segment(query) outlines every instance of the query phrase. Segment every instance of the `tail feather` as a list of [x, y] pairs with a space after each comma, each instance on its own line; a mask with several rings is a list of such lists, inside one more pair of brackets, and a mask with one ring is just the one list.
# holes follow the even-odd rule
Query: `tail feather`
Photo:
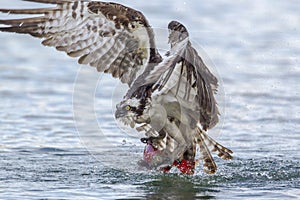
[[230, 154], [234, 153], [229, 149], [218, 143], [213, 139], [210, 137], [204, 132], [202, 132], [203, 138], [204, 136], [205, 141], [208, 145], [212, 147], [211, 151], [216, 152], [219, 157], [224, 160], [228, 160], [232, 159], [232, 155]]
[[227, 160], [232, 159], [232, 155], [230, 154], [234, 153], [229, 149], [223, 146], [218, 143], [213, 139], [206, 134], [202, 129], [198, 128], [198, 131], [196, 135], [196, 141], [198, 144], [200, 148], [200, 152], [202, 156], [203, 162], [204, 171], [209, 174], [213, 174], [216, 172], [217, 168], [216, 164], [210, 152], [210, 151], [215, 152], [216, 152], [219, 157], [224, 160]]
[[205, 139], [201, 130], [200, 131], [197, 138], [197, 143], [199, 144], [200, 148], [200, 152], [203, 160], [203, 164], [204, 172], [210, 174], [214, 174], [216, 172], [217, 168], [216, 164], [210, 152], [210, 151], [205, 142]]

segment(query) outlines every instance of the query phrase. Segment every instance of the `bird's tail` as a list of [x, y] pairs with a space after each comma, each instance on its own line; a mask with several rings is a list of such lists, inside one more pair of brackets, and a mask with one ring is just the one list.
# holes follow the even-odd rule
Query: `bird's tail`
[[228, 160], [232, 159], [232, 155], [230, 154], [234, 153], [229, 149], [216, 142], [215, 140], [208, 136], [206, 132], [200, 128], [197, 128], [197, 132], [195, 138], [197, 144], [199, 145], [200, 149], [201, 159], [203, 160], [203, 164], [204, 172], [209, 174], [213, 174], [217, 171], [217, 166], [210, 152], [210, 151], [215, 152], [216, 152], [219, 157], [224, 160]]

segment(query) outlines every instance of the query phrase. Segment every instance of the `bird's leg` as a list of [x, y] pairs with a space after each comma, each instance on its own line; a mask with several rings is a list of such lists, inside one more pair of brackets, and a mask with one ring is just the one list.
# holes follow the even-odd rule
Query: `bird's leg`
[[162, 141], [166, 140], [166, 133], [162, 131], [157, 132], [154, 128], [148, 125], [144, 125], [144, 126], [138, 128], [137, 130], [140, 132], [145, 132], [145, 136], [147, 137], [141, 138], [141, 142], [146, 144], [150, 144], [154, 147], [160, 150], [161, 150], [165, 148], [164, 142]]
[[[160, 131], [159, 132], [159, 136], [155, 137], [144, 138], [143, 137], [142, 142], [147, 143], [147, 145], [151, 145], [152, 146], [156, 149], [154, 153], [152, 154], [151, 152], [151, 159], [149, 159], [147, 163], [149, 167], [149, 168], [153, 168], [160, 169], [170, 166], [172, 166], [175, 160], [181, 160], [183, 156], [183, 154], [186, 150], [187, 149], [186, 142], [179, 129], [175, 123], [168, 120], [168, 122], [166, 123], [164, 128]], [[154, 146], [157, 145], [157, 147]], [[147, 151], [146, 154], [148, 153]]]
[[[172, 122], [168, 120], [167, 121], [164, 128], [165, 132], [167, 132], [168, 136], [173, 139], [173, 145], [171, 144], [167, 145], [167, 149], [166, 150], [170, 152], [173, 158], [171, 159], [176, 160], [182, 158], [184, 152], [186, 151], [187, 147], [186, 141], [182, 134], [180, 130], [174, 121]], [[170, 148], [173, 146], [173, 147], [171, 150]]]
[[142, 126], [138, 131], [146, 131], [146, 137], [141, 139], [142, 142], [155, 148], [156, 152], [152, 155], [152, 159], [147, 164], [152, 168], [160, 168], [168, 166], [172, 166], [173, 162], [178, 159], [182, 160], [183, 153], [186, 151], [187, 147], [186, 141], [181, 132], [178, 126], [174, 120], [170, 120], [167, 116], [165, 110], [161, 105], [156, 104], [152, 108], [150, 116], [151, 116], [151, 121], [150, 126]]
[[[162, 150], [166, 148], [166, 145], [167, 135], [164, 131], [160, 130], [162, 131], [159, 131], [159, 135], [157, 136], [151, 136], [147, 138], [141, 138], [141, 140], [143, 143], [150, 144], [154, 147], [159, 150]], [[149, 134], [145, 133], [147, 134], [145, 135], [151, 135]]]

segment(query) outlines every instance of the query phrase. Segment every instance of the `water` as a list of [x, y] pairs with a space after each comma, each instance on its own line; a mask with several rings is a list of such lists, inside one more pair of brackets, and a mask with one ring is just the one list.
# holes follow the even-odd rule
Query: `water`
[[[159, 33], [171, 20], [176, 19], [184, 23], [190, 31], [191, 37], [206, 61], [217, 71], [223, 82], [220, 93], [221, 105], [223, 111], [222, 123], [212, 132], [220, 142], [234, 151], [234, 160], [226, 162], [216, 159], [219, 169], [215, 176], [204, 175], [199, 165], [196, 176], [188, 177], [174, 173], [164, 174], [136, 169], [135, 160], [140, 158], [143, 147], [132, 132], [126, 133], [118, 127], [112, 115], [115, 104], [122, 96], [119, 82], [107, 76], [101, 76], [92, 69], [79, 66], [76, 61], [52, 49], [43, 47], [39, 44], [39, 40], [25, 36], [0, 33], [0, 133], [0, 199], [45, 199], [177, 199], [300, 199], [300, 154], [300, 86], [299, 82], [300, 70], [300, 29], [299, 11], [300, 5], [297, 1], [246, 0], [233, 3], [226, 1], [163, 1], [153, 0], [149, 5], [144, 2], [133, 2], [119, 1], [143, 11], [158, 33], [161, 49], [166, 47], [165, 41], [167, 36]], [[0, 2], [0, 7], [23, 7], [27, 5], [38, 6], [15, 0]], [[88, 131], [79, 114], [84, 111], [91, 111], [93, 116], [83, 115], [86, 119], [92, 119]], [[84, 98], [85, 94], [93, 94], [92, 99]], [[3, 13], [0, 18], [7, 18]]]

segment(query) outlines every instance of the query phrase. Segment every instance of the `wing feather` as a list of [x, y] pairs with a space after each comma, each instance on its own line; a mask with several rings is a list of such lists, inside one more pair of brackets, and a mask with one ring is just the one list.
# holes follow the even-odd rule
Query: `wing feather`
[[[41, 16], [15, 19], [0, 20], [0, 24], [6, 26], [0, 27], [0, 31], [27, 34], [37, 37], [43, 38], [42, 45], [54, 47], [58, 50], [66, 52], [70, 56], [79, 58], [78, 63], [85, 64], [95, 67], [101, 72], [112, 73], [113, 76], [121, 79], [121, 81], [130, 85], [141, 71], [143, 71], [148, 62], [152, 61], [151, 57], [160, 57], [155, 47], [153, 31], [148, 22], [142, 13], [130, 8], [116, 3], [98, 2], [90, 2], [82, 0], [27, 0], [25, 1], [50, 4], [55, 4], [56, 7], [28, 9], [0, 9], [0, 12], [4, 13], [17, 14], [39, 15]], [[162, 61], [159, 58], [157, 62]]]
[[40, 3], [55, 4], [59, 4], [70, 3], [73, 1], [71, 0], [22, 0], [25, 1]]
[[48, 13], [52, 11], [58, 11], [58, 9], [56, 8], [40, 8], [36, 9], [12, 9], [14, 10], [10, 9], [0, 9], [0, 12], [4, 13], [15, 14], [44, 14]]
[[203, 162], [203, 167], [205, 172], [209, 174], [213, 174], [216, 172], [217, 168], [217, 166], [215, 162], [205, 141], [206, 141], [204, 137], [205, 132], [204, 134], [200, 129], [198, 129], [198, 133], [196, 135], [196, 142], [199, 144], [200, 148], [200, 152]]
[[[184, 32], [178, 33], [171, 32], [169, 37], [171, 45], [170, 55], [161, 63], [156, 67], [154, 69], [147, 78], [151, 77], [152, 80], [157, 80], [154, 85], [153, 90], [155, 90], [154, 95], [156, 96], [165, 95], [174, 96], [180, 104], [180, 106], [189, 111], [189, 112], [185, 114], [192, 118], [194, 123], [200, 123], [204, 130], [214, 127], [218, 121], [218, 110], [216, 101], [214, 95], [218, 86], [218, 80], [209, 70], [188, 39], [188, 35], [186, 29], [181, 24], [177, 23], [182, 31]], [[178, 40], [174, 42], [172, 37], [178, 37]], [[182, 35], [184, 35], [186, 39], [181, 39]], [[174, 62], [167, 62], [170, 60]], [[177, 120], [181, 120], [179, 117]], [[196, 124], [192, 125], [195, 127]]]
[[218, 82], [215, 76], [212, 75], [212, 74], [206, 66], [201, 58], [196, 51], [192, 46], [189, 41], [184, 53], [183, 58], [178, 64], [182, 67], [177, 83], [180, 86], [176, 86], [182, 88], [185, 86], [184, 92], [184, 96], [177, 95], [182, 101], [186, 101], [190, 103], [188, 107], [192, 109], [199, 117], [196, 121], [200, 122], [204, 130], [214, 127], [218, 121], [218, 111], [217, 104], [215, 99], [214, 94], [218, 85]]

